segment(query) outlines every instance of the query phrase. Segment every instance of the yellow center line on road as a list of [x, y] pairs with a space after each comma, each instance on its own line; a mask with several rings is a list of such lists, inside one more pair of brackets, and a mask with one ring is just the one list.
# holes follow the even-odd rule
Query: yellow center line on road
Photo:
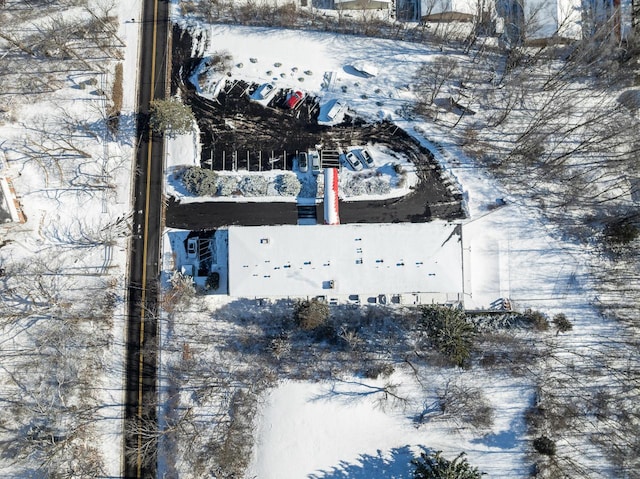
[[[142, 287], [140, 315], [140, 324], [139, 345], [140, 349], [139, 360], [138, 395], [138, 408], [137, 412], [138, 422], [137, 440], [138, 444], [137, 451], [137, 477], [140, 478], [142, 471], [142, 428], [143, 396], [144, 334], [146, 295], [147, 255], [149, 234], [149, 215], [152, 149], [153, 144], [151, 127], [149, 127], [149, 139], [147, 143], [148, 150], [147, 159], [147, 171], [145, 189], [146, 189], [145, 206], [145, 214], [143, 236]], [[157, 40], [158, 12], [158, 0], [154, 0], [153, 36], [151, 53], [152, 57], [151, 69], [150, 102], [154, 100]]]

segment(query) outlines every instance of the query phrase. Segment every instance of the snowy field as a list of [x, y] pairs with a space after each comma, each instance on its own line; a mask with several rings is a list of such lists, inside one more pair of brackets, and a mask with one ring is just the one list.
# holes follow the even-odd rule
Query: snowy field
[[[444, 56], [440, 49], [423, 45], [328, 33], [228, 26], [191, 25], [194, 35], [204, 33], [194, 50], [205, 56], [225, 50], [234, 58], [229, 77], [257, 83], [272, 82], [279, 87], [301, 89], [328, 102], [338, 99], [366, 121], [390, 119], [433, 152], [442, 166], [463, 186], [471, 217], [463, 222], [463, 249], [470, 254], [471, 267], [466, 273], [465, 307], [482, 310], [507, 297], [517, 310], [540, 310], [550, 318], [562, 312], [573, 322], [573, 330], [565, 334], [520, 332], [502, 333], [538, 351], [521, 365], [512, 357], [512, 365], [495, 368], [485, 366], [494, 355], [494, 339], [487, 341], [480, 360], [467, 370], [426, 365], [415, 366], [381, 354], [376, 359], [390, 361], [395, 371], [384, 379], [368, 379], [354, 366], [337, 365], [327, 373], [320, 365], [343, 353], [339, 347], [312, 345], [309, 358], [291, 342], [291, 349], [274, 359], [269, 353], [281, 339], [297, 335], [286, 326], [293, 307], [289, 301], [256, 301], [221, 296], [197, 297], [167, 316], [169, 337], [184, 340], [179, 348], [165, 335], [165, 367], [173, 370], [185, 362], [207, 360], [222, 364], [215, 373], [208, 368], [198, 370], [203, 374], [226, 375], [238, 369], [261, 378], [253, 387], [240, 385], [231, 389], [254, 391], [258, 398], [251, 411], [254, 444], [244, 478], [407, 478], [412, 475], [408, 460], [422, 449], [442, 450], [449, 459], [464, 451], [471, 462], [492, 477], [525, 477], [531, 475], [534, 433], [526, 423], [526, 413], [545, 402], [549, 388], [568, 397], [577, 386], [563, 365], [572, 364], [581, 374], [592, 375], [596, 364], [616, 344], [606, 342], [622, 333], [616, 323], [604, 320], [593, 304], [597, 301], [588, 267], [589, 255], [576, 241], [564, 240], [527, 199], [501, 185], [472, 157], [467, 156], [450, 136], [459, 114], [439, 109], [439, 122], [422, 122], [409, 113], [416, 99], [410, 84], [420, 64]], [[557, 441], [558, 455], [554, 467], [586, 477], [614, 477], [604, 453], [589, 438], [593, 427], [587, 418], [578, 420], [572, 433], [546, 430]], [[466, 420], [431, 410], [450, 384], [460, 385], [489, 400], [495, 419], [485, 428], [472, 427]], [[350, 313], [338, 306], [333, 312], [337, 329], [342, 320], [366, 336], [366, 319], [413, 313], [363, 307]], [[207, 400], [194, 401], [182, 392], [179, 403], [200, 418], [235, 403], [213, 387]], [[199, 391], [203, 387], [195, 373], [167, 385]], [[462, 71], [476, 69], [472, 57], [451, 50], [445, 56], [456, 58]], [[172, 451], [182, 471], [196, 445]], [[200, 84], [203, 95], [214, 95], [220, 78], [212, 76]], [[187, 137], [170, 146], [174, 157], [194, 142]], [[352, 67], [365, 62], [378, 75], [365, 77]], [[306, 373], [281, 358], [296, 359], [309, 365]], [[196, 153], [192, 159], [184, 155], [173, 166], [197, 163]], [[464, 117], [456, 134], [458, 139], [472, 120]], [[486, 78], [493, 81], [495, 63], [486, 65]], [[453, 78], [444, 87], [445, 94], [456, 94]], [[482, 98], [474, 97], [473, 108], [483, 114]], [[360, 327], [348, 321], [349, 315], [361, 318]], [[538, 467], [548, 467], [545, 459], [537, 459]], [[582, 391], [581, 405], [592, 393]], [[487, 115], [500, 107], [487, 105]], [[178, 194], [169, 180], [171, 194]]]
[[[159, 477], [199, 478], [223, 475], [253, 479], [378, 479], [411, 477], [410, 459], [422, 450], [441, 451], [450, 459], [465, 451], [470, 463], [495, 478], [529, 477], [537, 467], [537, 477], [635, 477], [638, 470], [638, 333], [600, 313], [614, 303], [635, 322], [637, 315], [637, 259], [617, 263], [597, 248], [597, 228], [584, 222], [601, 200], [615, 208], [638, 208], [628, 200], [633, 171], [625, 170], [623, 145], [637, 144], [637, 109], [620, 108], [617, 91], [610, 91], [619, 64], [590, 62], [595, 80], [569, 75], [560, 63], [515, 65], [506, 73], [504, 58], [489, 48], [459, 50], [454, 47], [263, 27], [192, 24], [194, 39], [203, 34], [193, 51], [206, 55], [227, 50], [233, 57], [229, 78], [299, 89], [322, 98], [323, 111], [338, 100], [366, 121], [390, 120], [433, 151], [438, 161], [465, 192], [470, 216], [463, 223], [463, 251], [471, 260], [465, 275], [465, 307], [482, 311], [507, 297], [517, 310], [537, 309], [551, 318], [562, 312], [574, 327], [565, 332], [482, 323], [471, 361], [463, 369], [444, 364], [420, 331], [421, 311], [409, 306], [335, 305], [326, 328], [308, 333], [293, 324], [294, 302], [198, 294], [188, 281], [172, 272], [173, 266], [184, 263], [186, 231], [169, 231], [163, 244], [166, 292], [162, 330]], [[4, 222], [8, 206], [0, 212], [0, 371], [1, 477], [83, 477], [119, 477], [121, 470], [125, 292], [134, 130], [140, 2], [65, 1], [67, 11], [52, 2], [39, 2], [37, 10], [10, 0], [0, 14], [3, 27], [0, 89], [0, 129], [1, 176], [11, 177], [26, 223]], [[342, 199], [382, 198], [406, 194], [416, 181], [411, 164], [369, 144], [389, 192], [366, 196], [359, 187], [365, 174], [344, 172]], [[187, 196], [175, 179], [177, 170], [198, 161], [197, 132], [169, 142], [166, 192], [184, 201], [217, 200]], [[416, 90], [414, 73], [445, 58], [457, 60], [456, 74], [446, 78], [421, 118], [412, 110], [425, 96]], [[106, 125], [118, 61], [124, 70], [119, 131], [111, 136]], [[320, 198], [323, 185], [310, 174], [296, 174], [304, 193], [293, 200]], [[558, 448], [551, 459], [534, 453], [532, 440], [541, 434], [551, 437]], [[572, 230], [594, 235], [582, 241], [553, 221], [554, 215], [576, 220]], [[206, 75], [201, 94], [213, 96], [220, 77]], [[607, 52], [598, 45], [583, 56], [592, 59]], [[270, 188], [260, 201], [283, 200]], [[181, 2], [174, 2], [176, 23], [188, 24], [178, 13]], [[482, 46], [497, 47], [496, 39], [482, 39]], [[608, 275], [620, 287], [602, 286]], [[107, 20], [92, 23], [96, 13]], [[228, 273], [219, 262], [222, 281]], [[2, 204], [8, 196], [3, 182]]]
[[[117, 477], [121, 474], [125, 289], [130, 206], [130, 178], [135, 128], [133, 119], [137, 86], [138, 36], [141, 1], [114, 2], [91, 1], [23, 8], [10, 0], [2, 11], [3, 39], [17, 38], [26, 49], [37, 35], [38, 47], [25, 59], [2, 41], [2, 61], [12, 74], [0, 88], [5, 93], [17, 93], [26, 87], [24, 94], [4, 95], [0, 107], [0, 174], [10, 177], [26, 221], [0, 224], [0, 263], [2, 282], [0, 286], [2, 413], [0, 477], [78, 477], [81, 469], [85, 477]], [[122, 64], [123, 87], [120, 128], [116, 135], [108, 134], [106, 120], [113, 96], [115, 64]], [[51, 47], [51, 31], [81, 31], [96, 18], [106, 18], [100, 26], [89, 27], [101, 44], [97, 48], [91, 38], [68, 35], [57, 38], [66, 53]]]

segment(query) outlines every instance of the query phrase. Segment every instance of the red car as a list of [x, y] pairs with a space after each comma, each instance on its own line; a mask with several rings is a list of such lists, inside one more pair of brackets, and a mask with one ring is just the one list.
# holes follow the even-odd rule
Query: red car
[[304, 99], [305, 95], [303, 92], [299, 91], [295, 91], [288, 97], [285, 103], [285, 106], [290, 109], [293, 109]]

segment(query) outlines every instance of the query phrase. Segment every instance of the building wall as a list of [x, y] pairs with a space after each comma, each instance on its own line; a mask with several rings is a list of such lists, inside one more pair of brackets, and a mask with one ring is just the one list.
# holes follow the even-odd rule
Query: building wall
[[421, 0], [421, 17], [423, 18], [435, 15], [440, 15], [444, 13], [460, 13], [470, 15], [477, 15], [478, 11], [480, 5], [477, 0]]
[[383, 0], [349, 0], [343, 1], [339, 0], [335, 0], [334, 4], [336, 9], [349, 10], [378, 10], [385, 9], [385, 10], [389, 8], [390, 2]]
[[496, 14], [499, 18], [501, 26], [497, 30], [507, 40], [511, 42], [524, 41], [531, 41], [544, 39], [575, 40], [592, 37], [599, 29], [608, 28], [619, 38], [625, 38], [631, 32], [631, 0], [496, 0]]
[[557, 37], [568, 39], [578, 39], [582, 36], [580, 24], [581, 16], [581, 9], [580, 0], [527, 0], [524, 6], [524, 14], [525, 26], [524, 33], [526, 39], [554, 38]]

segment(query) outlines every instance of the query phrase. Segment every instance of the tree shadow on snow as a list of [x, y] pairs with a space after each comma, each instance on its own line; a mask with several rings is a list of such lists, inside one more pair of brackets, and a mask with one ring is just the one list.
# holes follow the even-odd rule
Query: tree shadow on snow
[[316, 401], [333, 400], [337, 399], [344, 402], [348, 402], [379, 394], [390, 394], [385, 387], [367, 383], [363, 381], [347, 381], [338, 379], [334, 379], [321, 393], [314, 396], [311, 401]]
[[509, 429], [504, 430], [497, 433], [492, 433], [476, 439], [471, 440], [471, 443], [484, 445], [488, 447], [506, 450], [513, 449], [518, 447], [518, 442], [522, 442], [522, 437], [525, 427], [522, 419], [518, 419], [511, 422]]
[[[330, 469], [308, 475], [306, 479], [411, 479], [414, 468], [410, 461], [416, 456], [408, 445], [401, 447], [392, 449], [389, 454], [384, 454], [379, 449], [376, 455], [361, 454], [355, 462], [340, 461], [339, 465], [335, 466]], [[428, 449], [422, 448], [425, 452]]]

